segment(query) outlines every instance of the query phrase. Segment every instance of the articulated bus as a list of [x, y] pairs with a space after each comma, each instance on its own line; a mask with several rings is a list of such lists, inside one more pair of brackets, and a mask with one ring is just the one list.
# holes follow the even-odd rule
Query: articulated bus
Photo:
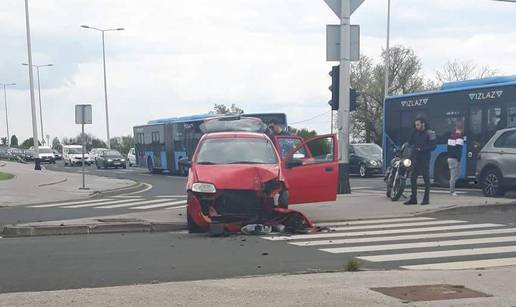
[[448, 137], [459, 120], [464, 122], [465, 132], [465, 145], [462, 153], [460, 178], [466, 181], [476, 181], [475, 173], [477, 156], [479, 151], [497, 130], [516, 126], [516, 76], [496, 77], [474, 80], [445, 83], [439, 90], [392, 97], [385, 99], [383, 140], [384, 168], [392, 160], [394, 148], [399, 147], [408, 140], [413, 130], [413, 123], [416, 117], [423, 116], [428, 122], [430, 128], [436, 131], [437, 145], [431, 156], [431, 175], [435, 182], [442, 186], [448, 186], [449, 174], [446, 154]]
[[[136, 162], [138, 166], [147, 168], [152, 173], [167, 171], [173, 174], [186, 175], [188, 171], [188, 166], [180, 162], [190, 160], [203, 133], [200, 131], [200, 125], [205, 121], [210, 119], [223, 117], [225, 115], [215, 114], [204, 114], [191, 116], [153, 120], [149, 121], [146, 125], [142, 125], [134, 127], [135, 150]], [[260, 118], [264, 123], [269, 124], [273, 119], [285, 128], [283, 129], [288, 129], [286, 115], [282, 113], [266, 113], [262, 114], [243, 114], [243, 116]]]

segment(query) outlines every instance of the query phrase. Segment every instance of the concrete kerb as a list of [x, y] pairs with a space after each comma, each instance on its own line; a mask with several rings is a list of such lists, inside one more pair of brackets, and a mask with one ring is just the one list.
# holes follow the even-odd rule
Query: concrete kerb
[[53, 182], [41, 184], [37, 186], [39, 187], [42, 187], [54, 185], [66, 182], [67, 180], [67, 178], [63, 178], [65, 179], [61, 179]]
[[46, 236], [75, 235], [102, 234], [111, 233], [158, 232], [178, 231], [186, 229], [186, 225], [178, 223], [163, 223], [141, 222], [135, 222], [133, 223], [104, 223], [84, 225], [41, 225], [36, 226], [26, 225], [11, 225], [5, 226], [1, 235], [7, 238], [12, 237], [23, 237]]
[[[134, 181], [134, 184], [130, 186], [126, 187], [112, 189], [108, 190], [100, 191], [95, 191], [91, 193], [89, 197], [91, 198], [98, 197], [106, 197], [123, 194], [126, 193], [132, 193], [142, 191], [146, 188], [146, 184], [143, 183], [138, 181]], [[131, 180], [129, 179], [123, 179], [126, 180]]]

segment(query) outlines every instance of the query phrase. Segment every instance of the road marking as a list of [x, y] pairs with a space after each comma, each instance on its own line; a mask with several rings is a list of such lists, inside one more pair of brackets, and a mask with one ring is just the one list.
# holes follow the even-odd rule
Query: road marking
[[339, 231], [363, 230], [372, 229], [386, 229], [390, 228], [409, 227], [428, 226], [432, 225], [455, 224], [466, 223], [466, 221], [456, 220], [438, 220], [434, 221], [419, 222], [405, 223], [401, 223], [381, 225], [354, 226], [346, 227], [348, 226], [340, 227], [335, 227], [331, 228], [332, 230]]
[[365, 256], [357, 257], [357, 258], [368, 261], [375, 262], [398, 261], [405, 260], [427, 259], [465, 256], [485, 255], [494, 254], [509, 253], [516, 252], [516, 246], [504, 246], [500, 247], [477, 248], [465, 249], [451, 250], [441, 251], [437, 251], [417, 252], [411, 253], [393, 254], [385, 255]]
[[148, 204], [162, 203], [166, 201], [170, 201], [172, 199], [155, 199], [153, 200], [143, 200], [145, 201], [140, 200], [133, 202], [128, 203], [120, 204], [105, 206], [100, 206], [94, 208], [105, 209], [121, 208], [126, 207], [137, 206], [141, 205]]
[[506, 226], [501, 224], [487, 223], [477, 224], [455, 225], [450, 226], [428, 227], [420, 228], [402, 229], [355, 232], [338, 232], [322, 233], [301, 235], [283, 236], [265, 236], [261, 238], [273, 241], [305, 240], [321, 238], [355, 237], [360, 236], [384, 235], [391, 234], [414, 233], [458, 230], [482, 228], [486, 228], [501, 227]]
[[187, 198], [187, 195], [158, 195], [160, 196], [155, 196], [158, 198]]
[[352, 247], [344, 247], [320, 249], [319, 250], [330, 253], [338, 254], [341, 253], [354, 253], [363, 252], [380, 251], [393, 250], [412, 249], [419, 248], [438, 247], [482, 244], [512, 242], [516, 242], [516, 236], [509, 236], [505, 237], [499, 237], [481, 238], [471, 239], [451, 240], [441, 241], [419, 242], [411, 243], [389, 244], [376, 245]]
[[399, 218], [387, 219], [367, 220], [349, 221], [337, 222], [317, 223], [317, 226], [325, 227], [330, 226], [343, 226], [350, 225], [373, 224], [380, 224], [396, 222], [409, 222], [422, 221], [435, 220], [435, 218], [425, 217], [415, 217], [411, 218]]
[[466, 261], [461, 261], [440, 263], [436, 263], [415, 265], [401, 266], [401, 268], [412, 270], [457, 270], [470, 269], [485, 268], [494, 267], [509, 266], [516, 265], [516, 257], [510, 258], [501, 258], [480, 260]]
[[153, 186], [151, 184], [147, 183], [142, 183], [143, 185], [147, 185], [145, 186], [147, 187], [142, 190], [137, 191], [128, 193], [121, 194], [124, 195], [130, 195], [139, 194], [147, 191], [153, 188]]
[[432, 234], [424, 233], [426, 234], [406, 235], [397, 236], [375, 237], [348, 239], [325, 240], [307, 241], [303, 241], [289, 242], [289, 244], [299, 246], [315, 246], [330, 245], [349, 244], [364, 243], [381, 242], [392, 241], [415, 240], [424, 239], [441, 238], [482, 235], [501, 234], [516, 233], [516, 228], [503, 228], [499, 229], [472, 231], [453, 232]]
[[101, 205], [116, 204], [122, 203], [135, 202], [141, 200], [139, 199], [123, 199], [121, 200], [116, 200], [104, 201], [95, 203], [83, 204], [68, 206], [63, 206], [59, 208], [78, 208], [93, 207]]
[[65, 205], [74, 204], [83, 204], [96, 202], [103, 201], [107, 201], [112, 199], [97, 199], [95, 200], [77, 201], [72, 201], [60, 203], [56, 203], [40, 205], [30, 206], [28, 207], [35, 208], [42, 208], [57, 207]]
[[185, 201], [183, 200], [181, 201], [176, 201], [164, 203], [157, 204], [151, 205], [140, 206], [131, 208], [132, 209], [140, 209], [138, 210], [147, 209], [152, 209], [157, 208], [170, 206], [177, 205], [184, 205], [185, 203]]
[[143, 198], [143, 196], [139, 196], [123, 195], [117, 195], [119, 196], [114, 196], [111, 198], [126, 199], [132, 199]]

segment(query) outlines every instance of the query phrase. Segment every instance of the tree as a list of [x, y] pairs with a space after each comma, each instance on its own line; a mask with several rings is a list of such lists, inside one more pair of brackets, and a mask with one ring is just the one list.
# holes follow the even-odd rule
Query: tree
[[6, 145], [7, 143], [7, 139], [8, 141], [7, 137], [2, 137], [1, 140], [2, 145]]
[[[90, 134], [86, 133], [85, 134], [85, 142], [86, 150], [89, 151], [93, 148], [106, 148], [107, 146], [105, 142], [94, 136]], [[80, 132], [80, 134], [73, 138], [69, 138], [65, 137], [61, 140], [64, 145], [82, 145], [82, 135]]]
[[[360, 94], [356, 111], [351, 113], [352, 131], [352, 135], [353, 139], [363, 142], [373, 142], [379, 144], [382, 142], [382, 127], [384, 92], [384, 64], [387, 53], [382, 51], [382, 63], [374, 63], [373, 60], [366, 56], [361, 56], [360, 61], [352, 66], [351, 77], [351, 84], [352, 88], [356, 89]], [[389, 52], [389, 95], [399, 95], [424, 90], [428, 85], [423, 78], [421, 61], [417, 56], [412, 49], [402, 46], [393, 46]]]
[[18, 146], [18, 137], [17, 139], [16, 135], [12, 135], [11, 137], [10, 146]]
[[[33, 146], [34, 146], [34, 141], [32, 137], [29, 138], [25, 140], [24, 140], [20, 146], [21, 147], [27, 149], [28, 149]], [[41, 146], [41, 141], [40, 143], [38, 139], [38, 145]]]
[[436, 71], [435, 78], [440, 83], [455, 81], [461, 81], [473, 79], [479, 79], [493, 76], [498, 72], [494, 69], [493, 69], [488, 66], [479, 66], [472, 61], [460, 61], [456, 59], [455, 60], [447, 62], [440, 70]]
[[134, 140], [133, 136], [129, 135], [126, 136], [111, 138], [110, 144], [112, 149], [117, 150], [122, 154], [125, 155], [129, 152], [130, 149], [134, 147]]
[[60, 142], [59, 138], [55, 137], [52, 141], [52, 149], [57, 150], [59, 152], [63, 151], [62, 150], [62, 146]]
[[243, 109], [240, 108], [233, 104], [230, 106], [229, 107], [223, 104], [216, 104], [215, 103], [213, 111], [215, 114], [228, 114], [226, 115], [234, 114], [240, 114], [244, 113]]

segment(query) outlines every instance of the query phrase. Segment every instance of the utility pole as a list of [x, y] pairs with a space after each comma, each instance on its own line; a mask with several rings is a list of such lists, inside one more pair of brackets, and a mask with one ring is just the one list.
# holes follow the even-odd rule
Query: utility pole
[[391, 0], [388, 0], [387, 17], [387, 23], [386, 44], [386, 52], [385, 63], [384, 74], [385, 72], [384, 81], [384, 102], [386, 97], [388, 97], [389, 93], [389, 77], [390, 55], [390, 20], [391, 4]]
[[339, 61], [339, 105], [337, 118], [338, 120], [337, 126], [339, 143], [339, 169], [338, 194], [347, 194], [351, 193], [349, 178], [349, 137], [350, 125], [349, 121], [350, 107], [350, 96], [351, 82], [350, 75], [351, 61], [359, 61], [359, 27], [350, 25], [350, 18], [352, 13], [362, 4], [364, 0], [324, 0], [328, 5], [340, 19], [340, 26], [327, 26], [327, 61]]
[[30, 24], [28, 0], [25, 0], [25, 6], [26, 28], [28, 59], [29, 76], [30, 88], [30, 93], [31, 109], [32, 119], [33, 135], [35, 158], [35, 170], [41, 170], [39, 154], [38, 133], [36, 113], [36, 107], [35, 102], [33, 72], [32, 54], [31, 45]]
[[0, 84], [2, 87], [3, 85], [4, 97], [5, 114], [6, 120], [6, 126], [7, 140], [6, 145], [9, 146], [10, 144], [9, 126], [8, 117], [7, 98], [7, 94], [6, 87], [9, 86], [14, 86], [17, 84], [15, 83], [10, 83], [8, 84]]

